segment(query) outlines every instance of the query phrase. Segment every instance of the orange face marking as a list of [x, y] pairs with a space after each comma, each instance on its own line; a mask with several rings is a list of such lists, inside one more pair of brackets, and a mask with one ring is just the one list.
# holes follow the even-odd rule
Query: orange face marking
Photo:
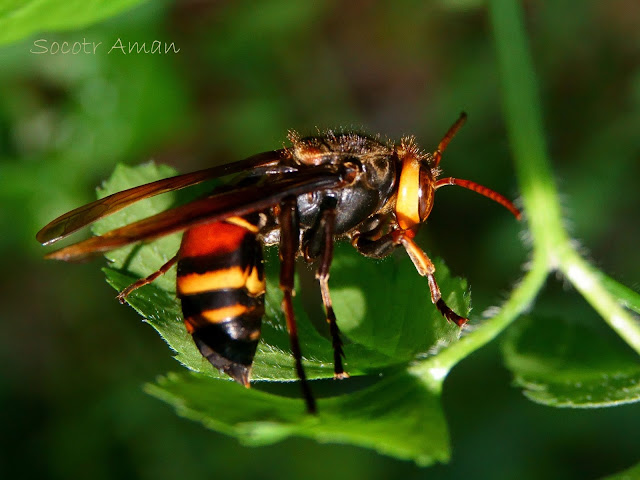
[[420, 191], [420, 162], [412, 155], [407, 155], [403, 160], [398, 189], [395, 211], [399, 226], [405, 230], [413, 228], [420, 223], [419, 205]]

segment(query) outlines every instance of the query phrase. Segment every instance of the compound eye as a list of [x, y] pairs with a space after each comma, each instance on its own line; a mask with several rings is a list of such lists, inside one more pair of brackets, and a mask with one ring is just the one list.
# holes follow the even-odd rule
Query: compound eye
[[422, 166], [421, 165], [419, 175], [418, 207], [419, 218], [421, 223], [425, 221], [429, 215], [432, 209], [435, 190], [435, 182], [430, 168]]

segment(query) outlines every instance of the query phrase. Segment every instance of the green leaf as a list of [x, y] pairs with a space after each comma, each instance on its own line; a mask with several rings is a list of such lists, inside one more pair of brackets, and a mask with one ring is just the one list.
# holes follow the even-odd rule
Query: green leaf
[[614, 295], [621, 304], [637, 313], [640, 313], [640, 294], [625, 286], [619, 283], [607, 275], [601, 274], [600, 278], [604, 287], [613, 295]]
[[[335, 251], [331, 278], [332, 298], [345, 343], [346, 367], [352, 379], [333, 383], [333, 352], [319, 297], [304, 294], [317, 289], [312, 270], [300, 268], [294, 302], [306, 373], [310, 379], [331, 379], [328, 394], [326, 382], [313, 382], [313, 390], [330, 397], [320, 399], [320, 420], [307, 417], [296, 385], [291, 398], [285, 398], [279, 388], [288, 389], [292, 386], [272, 385], [277, 391], [269, 393], [256, 391], [270, 382], [289, 382], [297, 379], [284, 319], [280, 309], [281, 293], [278, 287], [277, 248], [268, 248], [266, 252], [267, 292], [262, 336], [252, 369], [252, 380], [258, 387], [248, 391], [229, 381], [201, 356], [183, 325], [179, 304], [175, 297], [175, 270], [171, 269], [164, 277], [133, 292], [127, 300], [165, 340], [176, 354], [176, 359], [198, 375], [171, 375], [148, 390], [178, 407], [182, 413], [251, 444], [272, 442], [290, 435], [301, 435], [324, 441], [339, 441], [365, 446], [424, 464], [448, 458], [448, 441], [438, 397], [439, 389], [407, 373], [406, 367], [415, 360], [432, 354], [458, 338], [459, 329], [445, 320], [431, 303], [427, 282], [417, 274], [410, 260], [403, 255], [376, 262], [362, 257], [350, 245], [338, 244]], [[119, 290], [156, 270], [178, 252], [180, 235], [171, 235], [150, 243], [123, 248], [106, 254], [111, 263], [105, 271], [109, 283]], [[144, 200], [95, 224], [94, 233], [98, 234], [166, 209], [177, 203], [178, 191], [170, 194]], [[174, 174], [171, 169], [150, 164], [137, 167], [119, 166], [100, 190], [100, 196]], [[466, 315], [469, 310], [469, 298], [464, 280], [451, 278], [442, 262], [436, 262], [438, 280], [449, 306]], [[364, 380], [356, 376], [366, 377], [373, 384], [355, 393], [344, 394]], [[415, 435], [426, 436], [417, 441]]]
[[628, 469], [609, 476], [603, 478], [602, 480], [637, 480], [640, 476], [640, 462]]
[[0, 7], [0, 45], [21, 39], [37, 32], [66, 30], [84, 27], [109, 17], [143, 2], [142, 0], [5, 0]]
[[523, 387], [526, 396], [536, 402], [557, 407], [585, 408], [611, 406], [640, 401], [640, 361], [635, 353], [623, 345], [605, 331], [597, 331], [580, 324], [570, 324], [556, 318], [536, 318], [524, 318], [510, 330], [503, 344], [503, 351], [507, 366], [513, 372], [516, 385]]
[[[449, 459], [448, 432], [439, 402], [439, 396], [430, 391], [419, 380], [405, 372], [396, 372], [381, 379], [372, 385], [352, 393], [323, 398], [318, 400], [319, 414], [313, 417], [306, 414], [302, 402], [296, 398], [287, 398], [260, 391], [260, 382], [248, 391], [234, 382], [213, 381], [198, 374], [171, 374], [154, 384], [147, 385], [147, 392], [175, 406], [179, 414], [200, 422], [209, 428], [234, 436], [246, 445], [262, 445], [272, 443], [293, 435], [316, 439], [322, 442], [345, 443], [374, 449], [381, 453], [404, 459], [410, 459], [422, 466]], [[347, 382], [331, 382], [339, 386]]]

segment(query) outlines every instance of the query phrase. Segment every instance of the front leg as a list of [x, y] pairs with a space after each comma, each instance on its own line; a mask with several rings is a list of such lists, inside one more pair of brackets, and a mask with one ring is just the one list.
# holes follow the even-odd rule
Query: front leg
[[378, 236], [379, 225], [375, 229], [355, 237], [352, 243], [364, 255], [380, 258], [389, 255], [397, 246], [403, 245], [419, 274], [427, 278], [431, 296], [431, 300], [445, 318], [460, 327], [467, 323], [468, 319], [455, 313], [444, 301], [434, 275], [435, 267], [427, 255], [413, 240], [415, 233], [411, 230], [406, 230], [398, 228], [384, 235]]
[[426, 254], [413, 240], [414, 232], [410, 230], [397, 229], [391, 233], [392, 239], [395, 244], [402, 244], [415, 266], [421, 276], [427, 277], [432, 301], [436, 306], [442, 315], [448, 320], [454, 323], [459, 327], [461, 327], [468, 322], [468, 319], [457, 314], [447, 305], [442, 298], [441, 293], [434, 276], [435, 271], [435, 267], [430, 259]]
[[351, 243], [362, 255], [372, 258], [383, 258], [391, 254], [397, 246], [389, 232], [392, 219], [385, 215], [375, 215], [366, 220], [363, 225], [359, 228], [359, 232], [353, 236]]

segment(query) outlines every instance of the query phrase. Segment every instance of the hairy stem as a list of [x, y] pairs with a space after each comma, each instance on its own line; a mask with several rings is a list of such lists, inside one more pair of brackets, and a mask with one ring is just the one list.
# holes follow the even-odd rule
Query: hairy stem
[[586, 262], [575, 250], [563, 224], [558, 196], [544, 139], [544, 131], [535, 74], [525, 31], [521, 6], [519, 0], [489, 0], [489, 9], [496, 45], [497, 58], [502, 81], [503, 107], [527, 224], [533, 248], [533, 258], [529, 270], [522, 280], [513, 290], [498, 314], [436, 356], [414, 365], [409, 371], [421, 378], [432, 390], [439, 390], [446, 375], [453, 366], [469, 354], [492, 340], [498, 335], [532, 304], [550, 272], [560, 270], [593, 307], [630, 346], [640, 353], [640, 323], [622, 307], [623, 303], [636, 311], [640, 310], [640, 296], [609, 279]]
[[640, 355], [640, 322], [624, 309], [621, 304], [625, 301], [611, 293], [602, 282], [602, 274], [582, 258], [572, 249], [568, 249], [561, 256], [560, 268], [564, 274], [574, 286], [611, 327], [615, 331]]

